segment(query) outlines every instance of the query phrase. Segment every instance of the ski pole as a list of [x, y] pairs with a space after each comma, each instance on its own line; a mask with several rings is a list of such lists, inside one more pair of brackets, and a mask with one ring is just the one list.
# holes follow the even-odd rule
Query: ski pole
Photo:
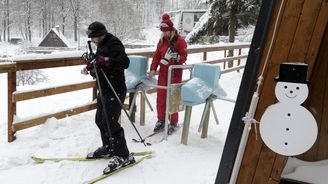
[[103, 96], [101, 87], [99, 79], [99, 77], [96, 66], [96, 62], [93, 62], [93, 66], [95, 71], [96, 79], [96, 80], [98, 87], [100, 98], [103, 108], [105, 113], [104, 114], [107, 127], [108, 132], [109, 140], [111, 147], [112, 148], [114, 148], [113, 138], [111, 132], [110, 126], [109, 124], [109, 120], [107, 112], [108, 112], [106, 106], [105, 100]]
[[144, 145], [145, 146], [146, 146], [145, 139], [142, 138], [139, 132], [134, 124], [131, 119], [131, 117], [126, 110], [126, 109], [123, 108], [123, 105], [116, 92], [111, 83], [104, 72], [102, 68], [100, 68], [100, 70], [105, 78], [105, 79], [109, 85], [117, 100], [121, 107], [124, 111], [130, 122], [133, 126], [133, 127], [137, 133], [140, 139], [140, 143], [141, 141]]

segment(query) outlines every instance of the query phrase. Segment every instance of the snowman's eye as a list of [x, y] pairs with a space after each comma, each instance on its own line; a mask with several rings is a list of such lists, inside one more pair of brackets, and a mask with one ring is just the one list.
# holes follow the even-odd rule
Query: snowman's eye
[[299, 90], [299, 87], [296, 87], [296, 90]]
[[287, 89], [287, 86], [284, 86], [285, 89]]

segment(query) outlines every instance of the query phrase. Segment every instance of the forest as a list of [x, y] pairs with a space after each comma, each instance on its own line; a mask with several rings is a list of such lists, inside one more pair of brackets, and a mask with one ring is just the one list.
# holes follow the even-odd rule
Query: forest
[[[123, 40], [127, 40], [133, 38], [140, 38], [140, 30], [154, 26], [158, 24], [163, 13], [177, 10], [188, 9], [207, 9], [209, 14], [208, 19], [201, 29], [192, 35], [190, 42], [196, 42], [200, 40], [204, 37], [214, 37], [220, 35], [230, 35], [234, 37], [237, 28], [243, 26], [254, 25], [256, 21], [257, 15], [260, 5], [261, 0], [169, 0], [165, 1], [161, 0], [81, 0], [59, 0], [55, 1], [47, 0], [0, 0], [0, 41], [9, 41], [16, 38], [31, 42], [33, 38], [42, 38], [52, 28], [59, 24], [62, 33], [68, 38], [73, 38], [76, 42], [80, 36], [85, 36], [85, 31], [90, 23], [96, 20], [103, 22], [107, 25], [108, 30]], [[228, 41], [233, 42], [233, 40]]]

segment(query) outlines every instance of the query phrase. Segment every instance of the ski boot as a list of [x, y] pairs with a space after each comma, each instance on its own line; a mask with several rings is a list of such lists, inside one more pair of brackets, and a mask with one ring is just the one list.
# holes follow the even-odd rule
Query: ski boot
[[108, 145], [106, 145], [101, 147], [100, 147], [93, 152], [92, 152], [88, 154], [87, 153], [87, 157], [88, 159], [97, 158], [108, 158], [113, 156], [113, 153], [111, 149], [110, 149]]
[[130, 164], [132, 164], [136, 161], [135, 160], [132, 154], [131, 154], [126, 158], [124, 158], [120, 156], [113, 156], [110, 160], [107, 167], [103, 170], [103, 174], [108, 174], [122, 167], [124, 167]]
[[176, 123], [170, 123], [168, 129], [168, 135], [170, 135], [174, 133], [178, 128], [178, 124]]
[[160, 120], [156, 122], [155, 126], [153, 131], [156, 132], [160, 132], [164, 131], [165, 123], [165, 121], [164, 120]]

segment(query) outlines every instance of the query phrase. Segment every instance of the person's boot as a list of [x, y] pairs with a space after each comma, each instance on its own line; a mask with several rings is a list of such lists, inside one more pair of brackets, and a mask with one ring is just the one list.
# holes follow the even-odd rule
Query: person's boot
[[160, 132], [164, 131], [165, 125], [165, 121], [164, 120], [160, 120], [156, 122], [155, 126], [153, 131], [156, 132]]
[[126, 166], [135, 162], [135, 160], [132, 154], [131, 154], [126, 158], [124, 158], [120, 156], [113, 156], [110, 160], [107, 167], [103, 170], [104, 175], [105, 174], [108, 174], [122, 167]]
[[87, 153], [87, 157], [88, 159], [97, 158], [108, 158], [113, 156], [113, 152], [108, 145], [106, 145], [101, 147], [100, 147], [93, 152], [92, 152], [88, 154]]
[[174, 133], [178, 128], [178, 124], [176, 123], [170, 123], [168, 129], [168, 135], [170, 135]]

